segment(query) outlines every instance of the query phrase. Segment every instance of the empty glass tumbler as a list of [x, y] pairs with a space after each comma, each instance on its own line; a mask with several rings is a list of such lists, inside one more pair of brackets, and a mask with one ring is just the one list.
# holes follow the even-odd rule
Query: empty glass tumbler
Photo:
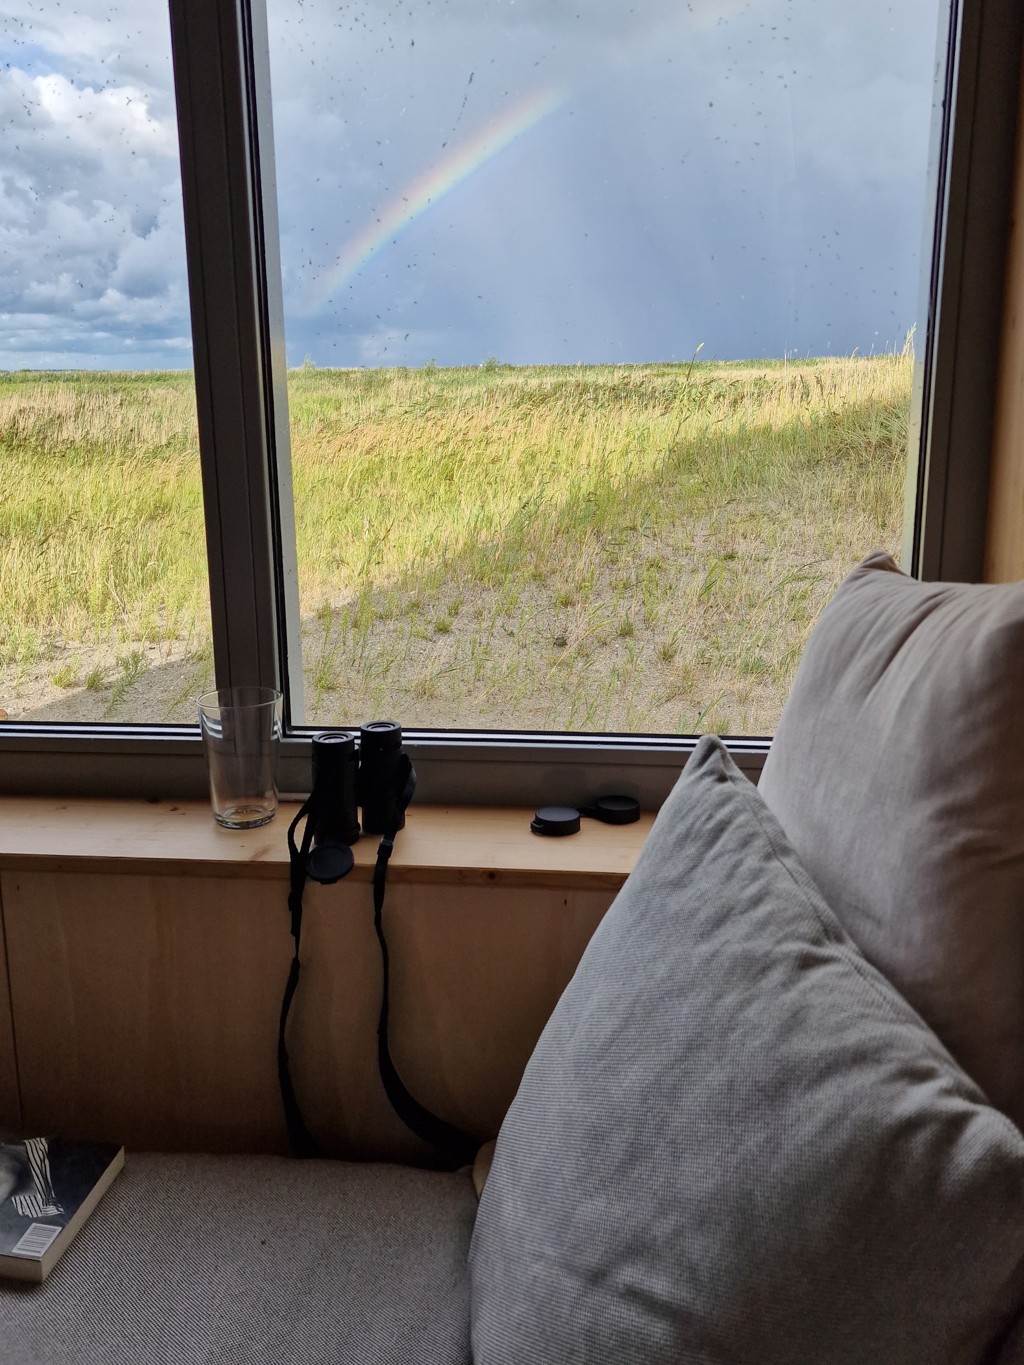
[[243, 686], [213, 690], [198, 697], [197, 706], [209, 776], [211, 804], [215, 820], [226, 829], [247, 829], [263, 825], [274, 817], [277, 807], [277, 765], [282, 725], [282, 694], [273, 688]]

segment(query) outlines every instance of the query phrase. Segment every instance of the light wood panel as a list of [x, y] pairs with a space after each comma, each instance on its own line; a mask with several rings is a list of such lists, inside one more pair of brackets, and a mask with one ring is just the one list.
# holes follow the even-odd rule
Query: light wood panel
[[14, 872], [1, 875], [24, 1122], [31, 1131], [57, 1130], [84, 1139], [118, 1139], [134, 1147], [273, 1150], [283, 1142], [274, 1078], [274, 995], [279, 995], [290, 942], [279, 890], [269, 883], [189, 878]]
[[1024, 92], [1022, 88], [1021, 117], [1018, 136], [1013, 213], [1009, 246], [1000, 370], [992, 458], [984, 574], [986, 582], [1010, 582], [1024, 578]]
[[21, 1118], [12, 1012], [10, 999], [5, 938], [3, 930], [3, 904], [0, 896], [0, 1130], [5, 1129], [17, 1132], [21, 1127]]
[[[494, 886], [482, 890], [451, 885], [389, 888], [385, 916], [392, 978], [390, 1035], [393, 1060], [408, 1088], [429, 1108], [483, 1138], [495, 1136], [541, 1030], [612, 898], [607, 892], [532, 892]], [[381, 959], [373, 930], [370, 888], [350, 887], [350, 895], [332, 895], [332, 888], [317, 888], [304, 932], [303, 996], [296, 1011], [295, 1071], [313, 1129], [335, 1150], [364, 1155], [414, 1156], [417, 1152], [381, 1090], [376, 1061], [376, 1031], [380, 1003]]]
[[[164, 873], [192, 876], [282, 880], [287, 874], [287, 828], [298, 807], [284, 802], [274, 822], [254, 831], [226, 831], [215, 825], [206, 802], [151, 802], [29, 797], [0, 797], [0, 869]], [[411, 807], [388, 871], [393, 882], [491, 884], [527, 887], [617, 890], [631, 869], [654, 819], [645, 813], [636, 824], [616, 828], [585, 819], [578, 835], [555, 839], [536, 836], [528, 829], [532, 811], [506, 808]], [[350, 880], [370, 880], [378, 840], [364, 837], [354, 847], [356, 865]]]
[[[277, 1016], [291, 952], [284, 883], [251, 878], [16, 871], [0, 875], [6, 920], [24, 1119], [28, 1128], [116, 1138], [133, 1147], [257, 1151], [286, 1149], [275, 1066]], [[453, 881], [439, 886], [396, 882], [389, 887], [386, 920], [392, 964], [392, 1053], [404, 1080], [421, 1101], [483, 1137], [496, 1132], [541, 1028], [612, 896], [608, 890], [533, 890]], [[323, 1144], [334, 1154], [399, 1159], [423, 1155], [388, 1106], [376, 1071], [376, 1027], [380, 998], [380, 967], [369, 884], [349, 879], [332, 888], [309, 888], [303, 934], [303, 972], [289, 1037], [294, 1074], [308, 1121]]]

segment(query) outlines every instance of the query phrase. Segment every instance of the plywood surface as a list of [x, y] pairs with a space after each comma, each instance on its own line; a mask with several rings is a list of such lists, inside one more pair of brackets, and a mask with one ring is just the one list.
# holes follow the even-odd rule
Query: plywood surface
[[[206, 802], [157, 802], [28, 797], [0, 797], [0, 870], [111, 871], [233, 877], [244, 868], [247, 879], [283, 880], [287, 875], [287, 828], [298, 807], [285, 802], [273, 822], [255, 831], [229, 832], [215, 825]], [[647, 813], [634, 825], [616, 828], [585, 819], [580, 834], [555, 840], [530, 833], [531, 811], [503, 808], [446, 808], [413, 805], [395, 847], [390, 874], [394, 882], [483, 884], [552, 888], [617, 889], [632, 868], [654, 817]], [[363, 838], [356, 844], [353, 880], [369, 880], [378, 840]]]
[[21, 1126], [21, 1119], [13, 1025], [8, 979], [7, 957], [3, 929], [3, 905], [0, 897], [0, 1130], [18, 1131]]
[[984, 577], [987, 582], [1011, 582], [1024, 578], [1024, 98], [1019, 129], [1012, 223], [1007, 266], [1005, 305], [1001, 347], [1001, 361], [994, 433]]
[[278, 988], [289, 935], [271, 884], [237, 881], [13, 872], [0, 875], [6, 922], [12, 998], [26, 1129], [61, 1132], [87, 1140], [120, 1140], [138, 1148], [191, 1145], [217, 1150], [241, 1134], [258, 1150], [273, 1148], [279, 1126], [272, 1070], [275, 1042], [269, 999]]
[[[265, 879], [13, 870], [1, 873], [25, 1125], [124, 1142], [132, 1148], [285, 1151], [275, 1060], [278, 1012], [291, 953], [284, 883]], [[541, 1029], [612, 896], [607, 890], [541, 891], [451, 881], [440, 885], [396, 883], [389, 889], [386, 918], [392, 965], [392, 1053], [404, 1081], [421, 1101], [483, 1137], [495, 1134]], [[380, 958], [373, 930], [370, 886], [350, 879], [332, 888], [309, 888], [303, 936], [303, 971], [289, 1035], [295, 1080], [312, 1130], [332, 1154], [399, 1159], [423, 1155], [389, 1108], [376, 1071], [376, 1029], [380, 998]]]

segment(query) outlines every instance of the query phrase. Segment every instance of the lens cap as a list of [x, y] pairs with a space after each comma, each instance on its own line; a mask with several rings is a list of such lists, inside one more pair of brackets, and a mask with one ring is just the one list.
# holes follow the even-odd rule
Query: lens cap
[[537, 834], [557, 837], [570, 835], [580, 831], [580, 812], [575, 808], [555, 806], [538, 809], [530, 826], [531, 830]]
[[580, 808], [553, 806], [538, 809], [530, 827], [533, 833], [557, 837], [579, 833], [581, 815], [611, 825], [625, 825], [640, 820], [640, 803], [630, 796], [610, 795], [598, 799], [592, 806]]
[[599, 798], [595, 803], [594, 807], [586, 812], [604, 823], [620, 825], [636, 822], [640, 816], [640, 806], [638, 801], [628, 796], [611, 795]]
[[306, 866], [307, 875], [319, 884], [332, 884], [340, 880], [352, 869], [354, 862], [352, 850], [348, 845], [331, 841], [320, 844], [311, 849], [307, 857]]

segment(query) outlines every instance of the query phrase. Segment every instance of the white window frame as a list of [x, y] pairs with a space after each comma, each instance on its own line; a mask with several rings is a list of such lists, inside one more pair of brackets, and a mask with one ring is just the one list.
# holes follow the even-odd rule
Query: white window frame
[[[282, 309], [265, 0], [169, 0], [179, 129], [215, 666], [218, 686], [238, 681], [283, 687], [289, 659], [291, 697], [302, 696]], [[926, 319], [913, 390], [904, 563], [922, 579], [976, 580], [981, 577], [1022, 63], [1024, 11], [1018, 0], [952, 0], [949, 19], [951, 61], [940, 74], [930, 160], [932, 194], [924, 244], [933, 256], [922, 315]], [[419, 779], [418, 799], [442, 804], [577, 804], [609, 790], [636, 794], [647, 807], [660, 805], [696, 740], [679, 737], [478, 732], [407, 732]], [[0, 792], [183, 797], [203, 795], [207, 783], [197, 731], [189, 726], [50, 725], [6, 722], [0, 729]], [[290, 728], [283, 746], [281, 786], [286, 793], [309, 789], [309, 729]], [[752, 778], [760, 771], [770, 739], [729, 739], [733, 756]]]

